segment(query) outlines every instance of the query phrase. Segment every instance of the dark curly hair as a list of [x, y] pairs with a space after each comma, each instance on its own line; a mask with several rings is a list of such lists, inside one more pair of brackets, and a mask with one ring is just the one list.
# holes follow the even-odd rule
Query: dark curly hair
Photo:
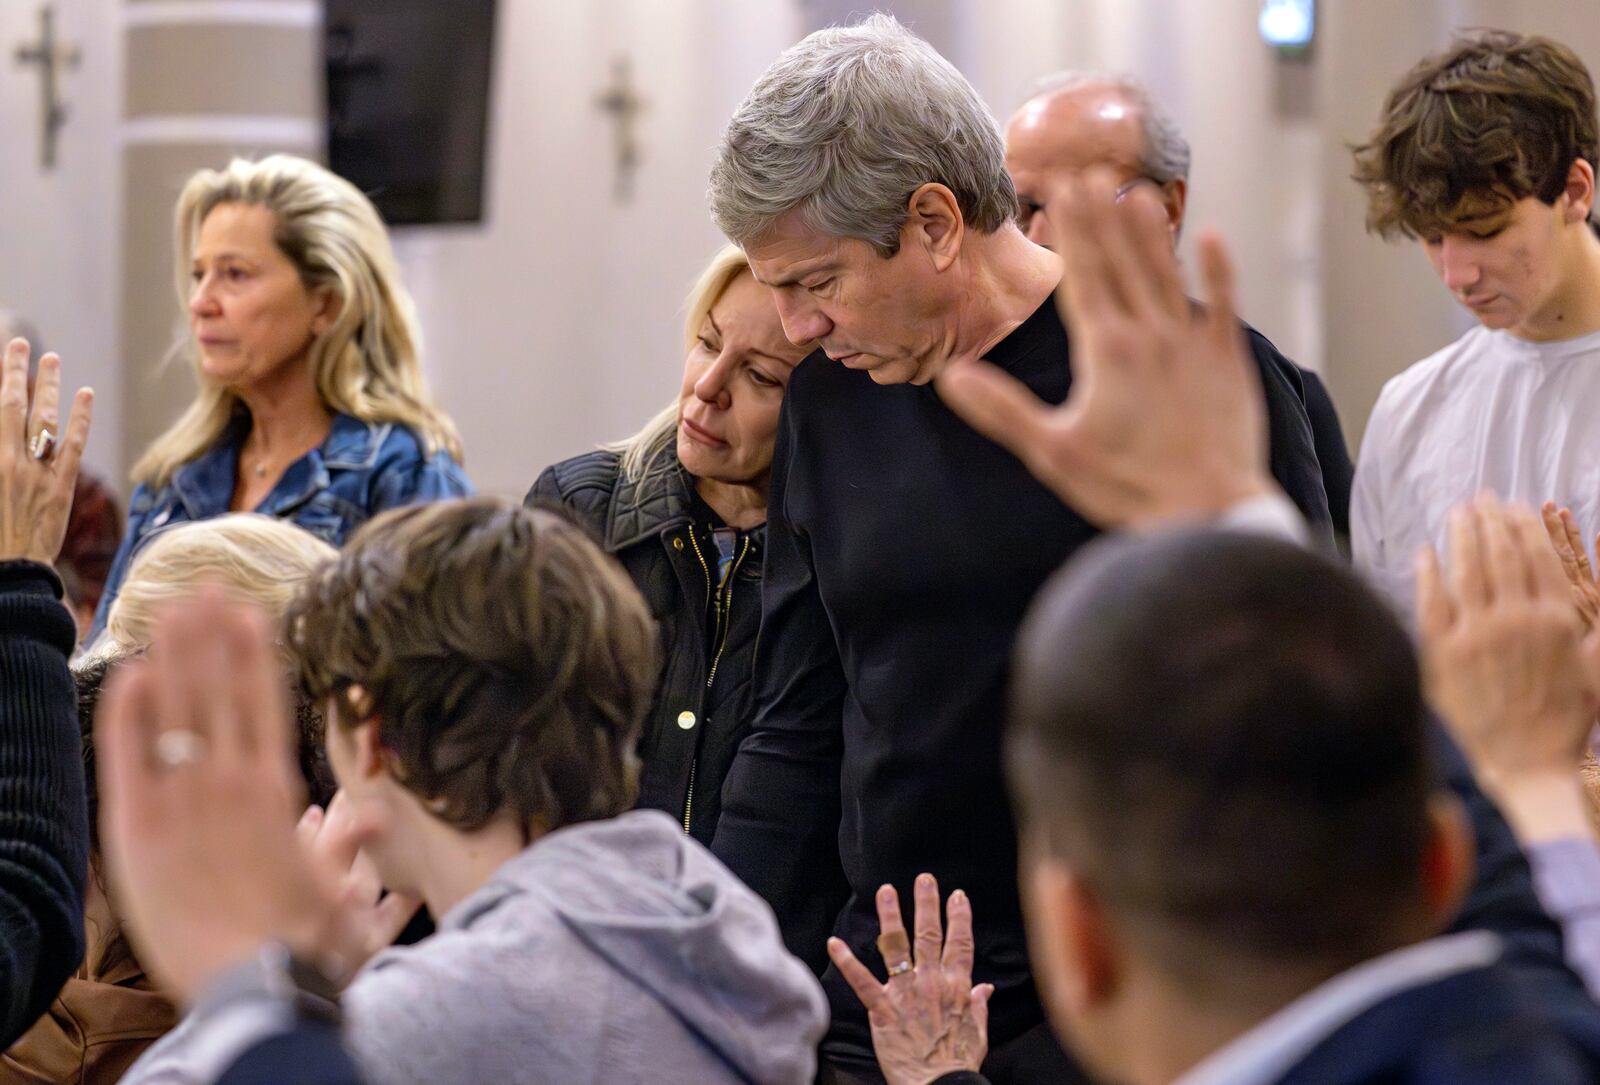
[[479, 498], [403, 508], [378, 516], [352, 536], [339, 558], [310, 579], [286, 614], [285, 640], [306, 695], [319, 702], [333, 697], [332, 726], [348, 726], [375, 717], [392, 773], [440, 818], [461, 829], [476, 829], [506, 811], [531, 834], [620, 813], [633, 805], [633, 775], [629, 757], [655, 683], [654, 623], [626, 572], [560, 514]]
[[1458, 38], [1446, 52], [1424, 59], [1402, 78], [1388, 96], [1379, 125], [1366, 143], [1354, 147], [1354, 178], [1368, 194], [1367, 227], [1385, 237], [1433, 238], [1467, 220], [1488, 218], [1508, 210], [1511, 204], [1530, 195], [1552, 205], [1563, 192], [1572, 163], [1580, 159], [1600, 168], [1595, 89], [1588, 70], [1571, 49], [1551, 39], [1499, 30], [1474, 30]]

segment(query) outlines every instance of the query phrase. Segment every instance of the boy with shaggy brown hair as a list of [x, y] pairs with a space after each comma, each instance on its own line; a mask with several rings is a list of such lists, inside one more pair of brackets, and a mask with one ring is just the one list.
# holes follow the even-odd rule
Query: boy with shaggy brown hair
[[1392, 89], [1375, 133], [1355, 151], [1355, 178], [1368, 192], [1368, 227], [1383, 236], [1418, 239], [1447, 289], [1479, 322], [1468, 334], [1388, 381], [1373, 411], [1359, 457], [1352, 501], [1352, 545], [1357, 563], [1407, 610], [1413, 591], [1413, 565], [1419, 546], [1446, 544], [1449, 510], [1485, 490], [1536, 506], [1548, 499], [1568, 506], [1590, 531], [1600, 526], [1600, 259], [1600, 241], [1592, 227], [1600, 153], [1594, 84], [1585, 66], [1567, 46], [1545, 38], [1484, 29], [1461, 37], [1445, 52], [1421, 61]]
[[[655, 683], [654, 622], [625, 572], [565, 517], [479, 498], [396, 509], [372, 520], [300, 591], [284, 622], [304, 695], [327, 708], [327, 757], [341, 788], [321, 830], [355, 834], [391, 901], [424, 901], [439, 925], [433, 936], [358, 961], [387, 938], [316, 946], [317, 989], [336, 987], [350, 965], [359, 968], [341, 994], [346, 1040], [368, 1085], [464, 1085], [649, 1081], [672, 1085], [809, 1085], [826, 1016], [821, 989], [803, 965], [784, 950], [771, 910], [665, 813], [633, 810], [634, 744]], [[184, 1085], [212, 1081], [227, 1019], [202, 1005], [128, 1072], [129, 1085]]]

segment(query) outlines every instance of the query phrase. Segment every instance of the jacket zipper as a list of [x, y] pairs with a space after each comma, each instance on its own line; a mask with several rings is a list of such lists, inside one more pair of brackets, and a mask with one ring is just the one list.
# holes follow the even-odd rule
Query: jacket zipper
[[[741, 549], [713, 594], [714, 610], [713, 641], [717, 644], [704, 688], [709, 691], [713, 685], [718, 667], [731, 631], [731, 613], [732, 589], [735, 576], [750, 548], [752, 542], [746, 536]], [[694, 788], [698, 765], [698, 752], [692, 757], [683, 817], [683, 828], [686, 835], [691, 833]], [[708, 591], [712, 595], [709, 567], [698, 544], [696, 533], [691, 525], [689, 533], [691, 545], [702, 567]], [[725, 610], [723, 599], [724, 587], [727, 595]], [[723, 623], [724, 614], [728, 616], [729, 622]]]

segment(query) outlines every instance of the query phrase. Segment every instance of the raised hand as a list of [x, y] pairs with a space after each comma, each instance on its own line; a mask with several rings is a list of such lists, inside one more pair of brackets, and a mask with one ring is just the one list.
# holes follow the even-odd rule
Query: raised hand
[[324, 962], [338, 954], [339, 886], [317, 869], [295, 837], [304, 791], [292, 755], [291, 718], [278, 659], [259, 615], [226, 603], [216, 590], [205, 590], [198, 598], [173, 606], [160, 623], [149, 660], [125, 664], [113, 676], [97, 717], [94, 739], [100, 764], [102, 840], [115, 895], [141, 960], [163, 988], [191, 1002], [220, 974], [276, 939], [310, 960]]
[[1570, 509], [1563, 507], [1558, 509], [1554, 502], [1546, 501], [1542, 507], [1542, 520], [1549, 539], [1560, 560], [1563, 571], [1571, 588], [1573, 603], [1586, 630], [1594, 630], [1600, 623], [1600, 584], [1591, 568], [1583, 538]]
[[326, 811], [317, 806], [307, 807], [296, 830], [310, 860], [319, 867], [325, 881], [338, 887], [337, 922], [329, 935], [336, 942], [324, 947], [324, 968], [329, 978], [342, 987], [368, 959], [392, 944], [421, 905], [420, 900], [396, 892], [385, 895], [377, 870], [360, 847], [375, 835], [379, 827], [351, 810], [342, 790], [335, 794]]
[[985, 362], [954, 364], [935, 381], [940, 395], [970, 425], [1017, 455], [1046, 486], [1087, 518], [1105, 527], [1148, 528], [1179, 521], [1211, 518], [1248, 499], [1278, 492], [1267, 468], [1267, 428], [1260, 379], [1234, 314], [1232, 268], [1223, 243], [1214, 234], [1201, 237], [1200, 258], [1207, 305], [1197, 309], [1185, 295], [1162, 209], [1151, 193], [1136, 190], [1119, 204], [1112, 176], [1097, 171], [1084, 180], [1068, 178], [1055, 190], [1046, 208], [1064, 268], [1056, 299], [1071, 338], [1073, 382], [1066, 402], [1056, 408], [1041, 401], [1015, 378]]
[[1451, 512], [1448, 576], [1430, 547], [1418, 557], [1418, 619], [1425, 678], [1430, 699], [1458, 739], [1486, 789], [1494, 794], [1525, 839], [1587, 830], [1577, 772], [1600, 704], [1600, 633], [1586, 636], [1571, 600], [1571, 589], [1542, 522], [1529, 510], [1506, 507], [1488, 496]]
[[941, 930], [939, 888], [932, 875], [923, 873], [914, 884], [914, 939], [907, 940], [896, 890], [887, 884], [879, 889], [876, 900], [880, 923], [879, 949], [889, 973], [888, 981], [881, 984], [841, 939], [829, 938], [829, 956], [867, 1009], [877, 1059], [889, 1085], [923, 1085], [949, 1072], [978, 1070], [987, 1052], [987, 1017], [992, 985], [971, 986], [974, 955], [971, 903], [960, 889], [951, 894], [947, 905], [948, 937]]
[[59, 422], [60, 359], [53, 353], [42, 356], [31, 396], [28, 388], [29, 344], [18, 337], [5, 346], [0, 368], [0, 560], [24, 559], [48, 564], [56, 561], [64, 538], [80, 461], [88, 439], [93, 391], [81, 388], [74, 397], [64, 433]]

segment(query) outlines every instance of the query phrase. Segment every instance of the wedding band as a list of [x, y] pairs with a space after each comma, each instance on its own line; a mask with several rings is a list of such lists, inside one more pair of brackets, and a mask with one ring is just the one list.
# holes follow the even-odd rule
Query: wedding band
[[205, 755], [206, 745], [204, 737], [193, 730], [175, 729], [161, 733], [156, 740], [154, 752], [157, 762], [167, 769], [175, 769], [184, 765], [201, 761]]
[[50, 459], [54, 452], [56, 445], [56, 435], [48, 428], [42, 428], [34, 438], [29, 447], [30, 453], [34, 459], [42, 461]]
[[907, 973], [913, 970], [913, 963], [908, 959], [887, 966], [887, 974], [890, 979]]

